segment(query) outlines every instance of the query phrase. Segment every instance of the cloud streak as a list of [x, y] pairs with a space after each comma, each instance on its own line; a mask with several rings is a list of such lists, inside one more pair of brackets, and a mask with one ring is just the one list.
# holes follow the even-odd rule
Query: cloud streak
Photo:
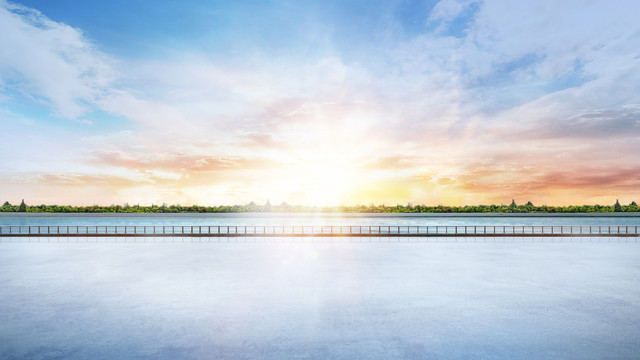
[[0, 55], [0, 83], [6, 91], [18, 92], [37, 101], [42, 101], [50, 105], [58, 115], [74, 119], [90, 110], [90, 105], [96, 102], [115, 81], [118, 76], [110, 64], [111, 60], [84, 37], [81, 31], [65, 24], [53, 21], [46, 17], [36, 10], [1, 0], [0, 5], [0, 31], [3, 35], [0, 39], [0, 46], [3, 50]]

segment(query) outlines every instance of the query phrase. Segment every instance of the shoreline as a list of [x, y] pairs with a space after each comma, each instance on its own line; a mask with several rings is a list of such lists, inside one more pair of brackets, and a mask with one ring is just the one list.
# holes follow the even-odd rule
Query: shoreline
[[527, 218], [542, 218], [546, 217], [553, 218], [570, 217], [574, 218], [585, 217], [601, 217], [605, 218], [626, 217], [640, 217], [640, 212], [598, 213], [271, 213], [258, 212], [234, 213], [16, 213], [0, 213], [0, 218], [33, 217], [55, 218], [74, 217], [93, 217], [118, 218], [137, 217], [142, 218], [147, 217], [168, 218], [172, 217], [223, 218], [366, 218], [463, 218], [472, 217], [477, 218], [488, 217], [501, 218], [499, 217], [516, 218], [520, 217]]

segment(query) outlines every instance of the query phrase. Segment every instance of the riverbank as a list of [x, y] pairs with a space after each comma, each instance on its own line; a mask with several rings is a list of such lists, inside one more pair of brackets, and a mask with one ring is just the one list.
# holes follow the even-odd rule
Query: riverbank
[[286, 213], [264, 212], [226, 213], [27, 213], [14, 212], [10, 213], [0, 213], [0, 218], [36, 218], [40, 217], [53, 218], [93, 217], [98, 218], [172, 218], [219, 218], [479, 218], [573, 218], [596, 217], [600, 218], [633, 217], [640, 218], [640, 213], [635, 212], [569, 213], [327, 213], [323, 212], [309, 213]]

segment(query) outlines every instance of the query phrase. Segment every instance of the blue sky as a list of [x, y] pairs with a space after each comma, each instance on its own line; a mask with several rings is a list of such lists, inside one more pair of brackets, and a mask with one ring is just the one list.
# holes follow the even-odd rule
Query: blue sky
[[460, 0], [424, 1], [186, 1], [182, 2], [144, 1], [81, 2], [69, 1], [0, 1], [0, 165], [0, 196], [11, 202], [101, 204], [132, 202], [223, 204], [267, 201], [312, 204], [402, 203], [467, 204], [519, 201], [552, 204], [629, 202], [640, 197], [640, 94], [640, 27], [635, 16], [640, 5], [627, 1], [482, 1]]
[[[176, 51], [192, 51], [239, 56], [256, 51], [297, 56], [304, 55], [304, 48], [315, 46], [318, 38], [329, 38], [339, 48], [378, 46], [380, 41], [422, 33], [428, 28], [424, 20], [436, 2], [417, 1], [412, 2], [326, 1], [293, 2], [289, 1], [184, 1], [179, 3], [164, 1], [113, 1], [109, 2], [41, 1], [23, 1], [22, 4], [39, 10], [51, 18], [82, 30], [85, 35], [98, 43], [106, 51], [124, 56], [146, 57], [169, 56]], [[313, 55], [314, 50], [309, 48], [309, 53]]]

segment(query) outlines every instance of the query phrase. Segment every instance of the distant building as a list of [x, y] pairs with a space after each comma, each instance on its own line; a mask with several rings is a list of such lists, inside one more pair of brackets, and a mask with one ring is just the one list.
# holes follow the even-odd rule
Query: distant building
[[265, 205], [264, 210], [266, 212], [271, 212], [271, 205], [268, 199]]
[[622, 212], [622, 209], [618, 199], [616, 199], [616, 203], [614, 205], [614, 210], [612, 211], [617, 212]]

